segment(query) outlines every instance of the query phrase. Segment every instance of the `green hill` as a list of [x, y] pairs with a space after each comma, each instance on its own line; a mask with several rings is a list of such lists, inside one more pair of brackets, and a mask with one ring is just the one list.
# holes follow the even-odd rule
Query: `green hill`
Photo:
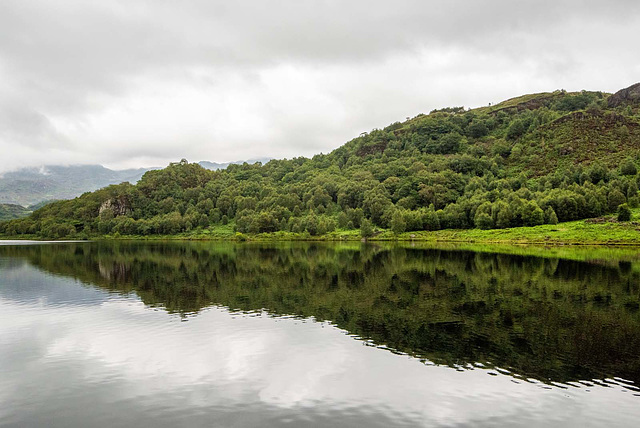
[[226, 226], [243, 233], [287, 231], [299, 234], [320, 235], [336, 229], [362, 229], [363, 235], [370, 235], [375, 227], [399, 232], [437, 229], [508, 228], [593, 218], [617, 211], [620, 205], [639, 206], [637, 162], [640, 158], [640, 103], [635, 85], [612, 95], [601, 92], [554, 92], [521, 96], [492, 106], [469, 110], [459, 107], [440, 109], [363, 134], [328, 154], [320, 154], [308, 159], [272, 160], [267, 163], [231, 165], [226, 170], [210, 171], [184, 160], [164, 169], [146, 172], [136, 186], [126, 183], [110, 186], [69, 201], [54, 202], [34, 212], [30, 217], [0, 224], [0, 233], [13, 236], [21, 234], [45, 238], [82, 237], [117, 233], [123, 235], [171, 235]]
[[149, 169], [134, 169], [118, 171], [111, 170], [99, 165], [79, 165], [61, 166], [49, 165], [38, 168], [23, 168], [0, 175], [0, 203], [18, 204], [25, 206], [38, 204], [44, 201], [59, 199], [71, 199], [85, 192], [96, 190], [111, 184], [116, 184], [124, 181], [135, 182]]
[[13, 204], [0, 204], [0, 221], [15, 219], [27, 216], [31, 213], [31, 210], [19, 205]]

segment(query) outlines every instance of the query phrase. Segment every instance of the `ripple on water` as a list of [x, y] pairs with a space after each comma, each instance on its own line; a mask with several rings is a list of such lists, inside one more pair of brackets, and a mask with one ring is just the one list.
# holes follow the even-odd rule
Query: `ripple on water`
[[[103, 290], [63, 276], [53, 276], [24, 263], [13, 266], [13, 273], [0, 278], [0, 426], [87, 426], [131, 426], [132, 421], [145, 426], [307, 426], [311, 427], [466, 426], [482, 427], [575, 426], [636, 426], [640, 413], [636, 384], [619, 376], [600, 379], [539, 379], [519, 374], [512, 366], [495, 362], [493, 354], [478, 362], [462, 358], [447, 365], [401, 350], [312, 317], [280, 316], [264, 308], [246, 311], [231, 310], [223, 306], [208, 306], [205, 310], [170, 313], [157, 301], [151, 307], [134, 293], [122, 294]], [[150, 289], [141, 287], [141, 295]]]

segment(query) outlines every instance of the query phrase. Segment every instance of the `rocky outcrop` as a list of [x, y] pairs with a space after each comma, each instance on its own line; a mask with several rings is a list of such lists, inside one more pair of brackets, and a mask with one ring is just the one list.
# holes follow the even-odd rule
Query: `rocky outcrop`
[[608, 106], [614, 108], [623, 105], [640, 105], [640, 82], [627, 88], [621, 90], [617, 92], [608, 98]]
[[112, 198], [107, 200], [102, 203], [99, 209], [99, 215], [102, 215], [106, 211], [111, 211], [114, 217], [128, 214], [131, 210], [128, 201], [123, 196], [118, 198]]

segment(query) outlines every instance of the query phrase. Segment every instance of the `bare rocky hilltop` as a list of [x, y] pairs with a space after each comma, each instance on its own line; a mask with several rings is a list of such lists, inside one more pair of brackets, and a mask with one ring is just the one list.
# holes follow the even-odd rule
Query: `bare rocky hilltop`
[[629, 87], [621, 90], [617, 92], [608, 98], [608, 106], [614, 108], [623, 105], [636, 105], [640, 104], [640, 83], [637, 83]]

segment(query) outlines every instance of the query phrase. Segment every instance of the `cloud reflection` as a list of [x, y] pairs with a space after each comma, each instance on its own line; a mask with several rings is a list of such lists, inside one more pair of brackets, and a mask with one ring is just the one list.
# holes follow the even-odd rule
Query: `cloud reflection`
[[[489, 369], [457, 371], [448, 367], [426, 366], [414, 358], [367, 346], [331, 324], [259, 314], [238, 314], [219, 307], [210, 308], [184, 322], [179, 316], [145, 306], [135, 296], [123, 297], [100, 292], [104, 301], [91, 307], [34, 299], [43, 290], [35, 288], [24, 300], [0, 298], [0, 424], [35, 425], [46, 420], [53, 426], [71, 426], [92, 419], [96, 426], [128, 424], [137, 417], [161, 427], [188, 421], [190, 426], [205, 425], [213, 420], [225, 421], [234, 426], [250, 426], [261, 421], [275, 426], [291, 420], [295, 426], [403, 426], [525, 426], [542, 421], [568, 426], [597, 426], [606, 422], [613, 408], [617, 419], [632, 426], [638, 415], [637, 398], [619, 388], [551, 388], [543, 384], [517, 383], [507, 375], [488, 376]], [[55, 288], [65, 281], [67, 287], [83, 288], [74, 281], [51, 277], [31, 268], [23, 268]], [[5, 289], [18, 281], [17, 277], [3, 277], [0, 289]]]

